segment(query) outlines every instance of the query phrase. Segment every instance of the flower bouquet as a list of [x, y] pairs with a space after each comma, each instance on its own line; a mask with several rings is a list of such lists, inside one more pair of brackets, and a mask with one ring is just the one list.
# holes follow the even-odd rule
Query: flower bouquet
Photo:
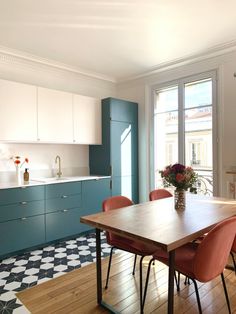
[[181, 164], [177, 163], [173, 165], [166, 166], [164, 170], [160, 171], [164, 186], [167, 187], [173, 186], [176, 187], [175, 194], [175, 200], [176, 198], [175, 207], [177, 209], [186, 207], [185, 206], [185, 194], [184, 192], [188, 190], [193, 193], [196, 193], [196, 187], [195, 185], [197, 181], [198, 176], [197, 175], [191, 167], [187, 167]]
[[22, 161], [20, 156], [14, 156], [10, 158], [13, 160], [13, 161], [16, 168], [16, 178], [19, 185], [21, 182], [21, 168], [22, 168], [24, 164], [29, 162], [28, 158], [24, 158], [24, 160]]

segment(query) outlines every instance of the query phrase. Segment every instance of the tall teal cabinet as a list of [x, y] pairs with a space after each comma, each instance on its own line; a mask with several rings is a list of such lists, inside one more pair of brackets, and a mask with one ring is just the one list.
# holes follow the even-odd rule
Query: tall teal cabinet
[[123, 195], [129, 197], [137, 204], [139, 199], [138, 192], [138, 104], [133, 102], [112, 98], [107, 98], [102, 100], [102, 145], [90, 145], [89, 150], [90, 174], [107, 175], [111, 175], [111, 180], [110, 182], [112, 195]]

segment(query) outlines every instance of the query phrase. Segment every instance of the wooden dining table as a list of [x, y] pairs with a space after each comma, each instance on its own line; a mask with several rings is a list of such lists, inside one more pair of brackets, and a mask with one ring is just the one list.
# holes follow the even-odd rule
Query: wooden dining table
[[175, 249], [197, 238], [210, 230], [216, 224], [225, 219], [236, 215], [236, 201], [224, 198], [187, 194], [186, 197], [186, 205], [184, 210], [175, 210], [173, 197], [163, 199], [139, 204], [114, 210], [81, 217], [80, 221], [96, 228], [96, 258], [97, 280], [97, 300], [98, 304], [106, 308], [113, 313], [118, 313], [112, 306], [104, 302], [102, 298], [102, 284], [101, 261], [101, 241], [100, 237], [101, 229], [131, 239], [141, 241], [146, 244], [160, 246], [168, 252], [169, 258], [168, 291], [168, 302], [167, 313], [173, 313], [174, 305], [174, 282], [175, 260]]

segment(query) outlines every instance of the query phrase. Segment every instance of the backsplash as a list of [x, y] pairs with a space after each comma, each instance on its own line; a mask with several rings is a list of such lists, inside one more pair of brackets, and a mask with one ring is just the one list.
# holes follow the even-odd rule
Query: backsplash
[[29, 168], [30, 178], [46, 176], [52, 176], [56, 174], [58, 166], [55, 163], [55, 158], [58, 154], [61, 158], [62, 172], [64, 176], [68, 176], [89, 175], [89, 154], [88, 145], [53, 144], [30, 144], [0, 143], [0, 182], [10, 182], [15, 180], [15, 166], [13, 160], [9, 159], [13, 156], [21, 156], [22, 160], [27, 157], [29, 159], [29, 163], [22, 166], [22, 173], [25, 168]]

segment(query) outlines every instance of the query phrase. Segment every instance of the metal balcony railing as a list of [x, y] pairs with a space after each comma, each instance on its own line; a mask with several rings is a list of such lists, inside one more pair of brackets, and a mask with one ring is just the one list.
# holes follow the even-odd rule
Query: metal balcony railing
[[196, 169], [194, 169], [198, 175], [198, 179], [196, 184], [197, 194], [202, 194], [212, 196], [213, 194], [213, 174], [212, 170]]

